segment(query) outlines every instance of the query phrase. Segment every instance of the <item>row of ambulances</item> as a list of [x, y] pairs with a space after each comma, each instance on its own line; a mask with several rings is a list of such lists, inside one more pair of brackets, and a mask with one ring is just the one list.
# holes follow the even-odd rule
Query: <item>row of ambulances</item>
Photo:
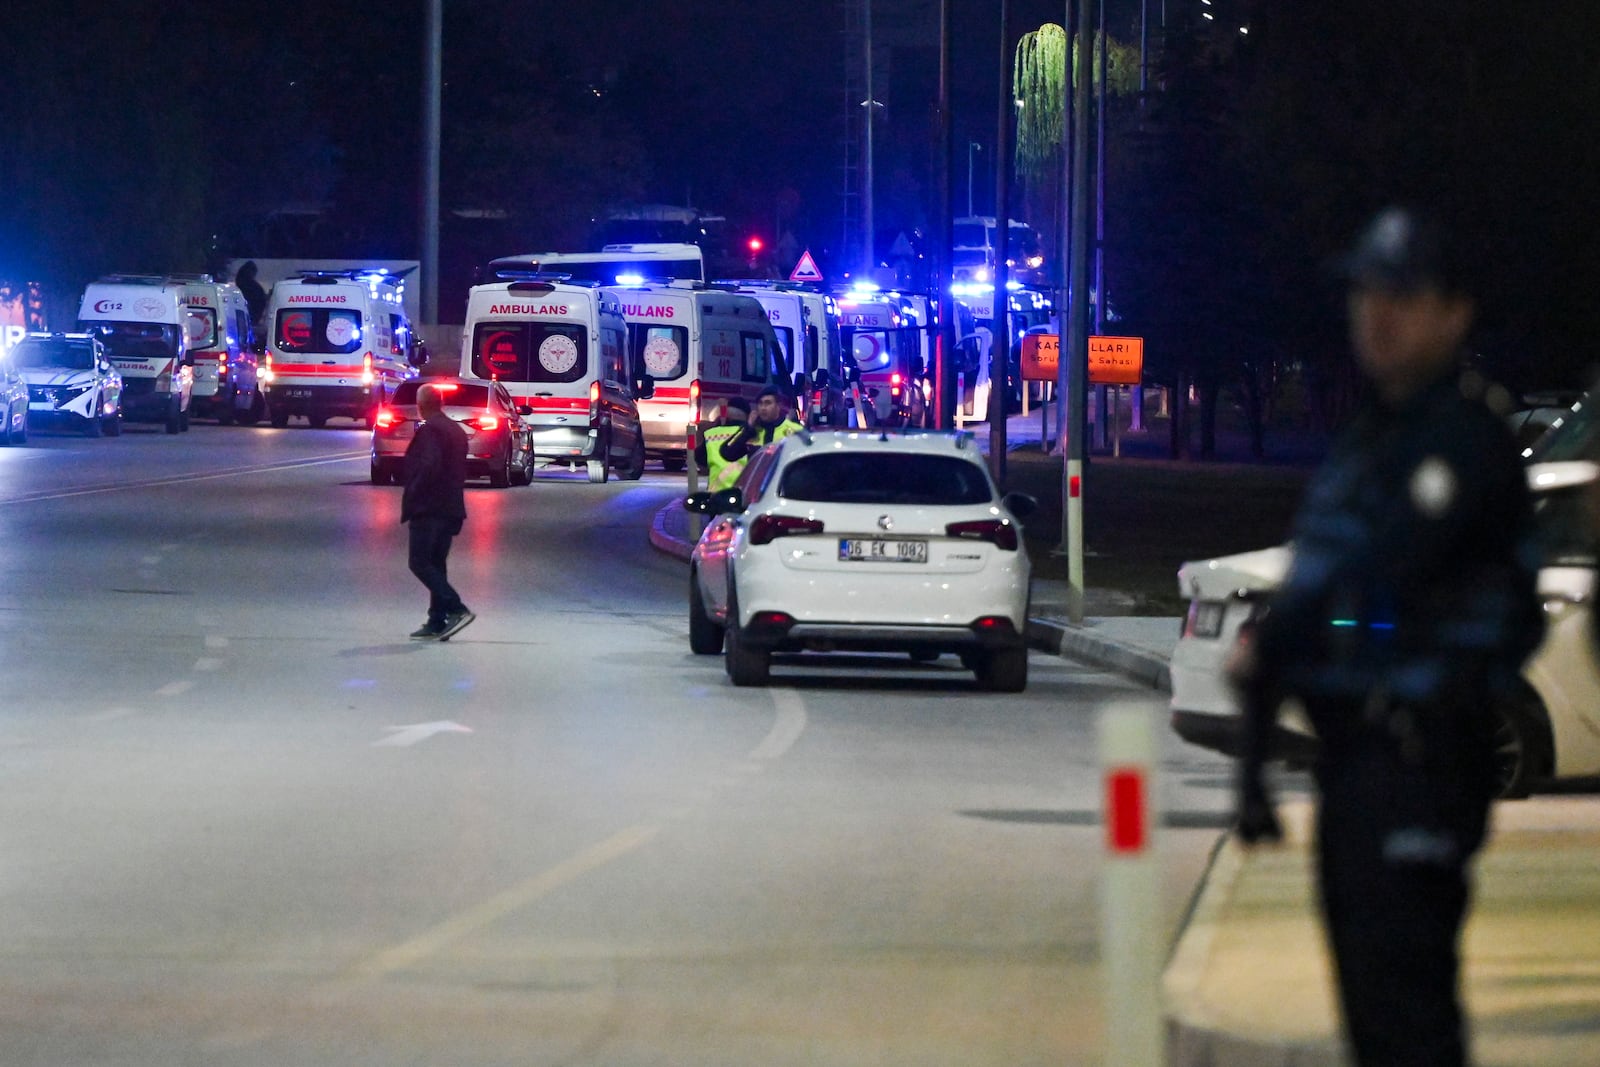
[[86, 286], [78, 311], [79, 328], [99, 336], [107, 357], [122, 377], [121, 418], [162, 423], [169, 434], [187, 430], [193, 392], [195, 358], [186, 345], [189, 334], [188, 285], [199, 284], [192, 276], [135, 275], [109, 274]]

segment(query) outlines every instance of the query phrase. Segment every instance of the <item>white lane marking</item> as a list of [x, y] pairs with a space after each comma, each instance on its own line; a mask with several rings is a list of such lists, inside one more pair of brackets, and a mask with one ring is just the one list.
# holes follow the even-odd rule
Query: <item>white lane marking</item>
[[161, 562], [161, 557], [158, 555], [148, 555], [141, 557], [140, 562], [147, 566], [155, 566]]
[[195, 684], [194, 680], [184, 679], [168, 683], [155, 690], [156, 695], [167, 697], [177, 696], [193, 688]]
[[660, 832], [659, 825], [639, 824], [620, 831], [559, 863], [406, 941], [379, 952], [345, 972], [346, 981], [370, 982], [411, 966], [456, 942], [527, 906], [589, 873], [643, 846]]
[[231, 643], [226, 636], [216, 635], [211, 635], [206, 635], [204, 639], [204, 644], [207, 649], [216, 650], [227, 649]]
[[793, 689], [769, 689], [777, 709], [776, 718], [766, 737], [749, 753], [747, 758], [760, 761], [776, 759], [786, 753], [806, 728], [807, 718], [803, 701]]
[[384, 728], [390, 732], [387, 737], [372, 743], [374, 747], [383, 746], [408, 747], [440, 733], [472, 733], [472, 728], [450, 721], [437, 721], [399, 726], [391, 725]]
[[45, 501], [184, 483], [231, 478], [336, 463], [345, 463], [370, 458], [367, 451], [331, 455], [331, 457], [272, 464], [263, 464], [227, 471], [203, 474], [181, 475], [53, 492], [42, 491], [1, 498], [4, 503], [15, 504]]
[[208, 672], [218, 670], [223, 664], [224, 660], [217, 657], [203, 657], [196, 660], [192, 669], [196, 672]]

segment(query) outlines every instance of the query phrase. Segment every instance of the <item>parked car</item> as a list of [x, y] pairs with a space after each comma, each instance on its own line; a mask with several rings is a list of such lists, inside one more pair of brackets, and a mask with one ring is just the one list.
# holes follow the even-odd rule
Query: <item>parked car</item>
[[[1600, 465], [1588, 459], [1529, 464], [1526, 469], [1544, 554], [1537, 586], [1545, 606], [1546, 629], [1543, 641], [1523, 668], [1524, 688], [1511, 703], [1501, 708], [1497, 761], [1502, 795], [1517, 796], [1562, 780], [1600, 778], [1600, 672], [1594, 604], [1597, 562], [1600, 558], [1589, 496], [1595, 494]], [[1170, 663], [1172, 729], [1187, 741], [1231, 755], [1238, 755], [1239, 707], [1222, 669], [1233, 644], [1248, 637], [1251, 623], [1288, 570], [1293, 546], [1279, 547], [1181, 565], [1178, 578], [1181, 595], [1191, 598], [1188, 612]], [[1313, 759], [1318, 745], [1303, 709], [1290, 703], [1281, 710], [1274, 746], [1276, 754], [1294, 762]]]
[[534, 462], [531, 434], [521, 417], [532, 409], [517, 407], [505, 387], [497, 382], [467, 381], [457, 378], [439, 378], [401, 383], [374, 416], [371, 440], [371, 483], [379, 485], [403, 481], [404, 456], [421, 418], [416, 402], [418, 389], [426, 383], [441, 391], [444, 413], [461, 424], [468, 434], [468, 477], [486, 477], [492, 487], [529, 484]]
[[766, 685], [773, 654], [809, 651], [895, 651], [924, 662], [954, 652], [988, 689], [1020, 692], [1027, 682], [1026, 620], [1030, 571], [1019, 523], [1037, 507], [1031, 496], [1014, 493], [1001, 496], [969, 434], [802, 431], [754, 453], [733, 490], [690, 495], [684, 506], [712, 517], [692, 553], [689, 598], [690, 650], [704, 655], [724, 651], [725, 667], [735, 686]]
[[26, 442], [27, 436], [29, 405], [29, 393], [27, 384], [9, 353], [0, 353], [0, 409], [3, 413], [3, 420], [0, 424], [0, 445], [19, 445]]
[[29, 422], [35, 426], [62, 426], [78, 430], [91, 437], [120, 434], [122, 426], [123, 377], [113, 365], [98, 335], [86, 333], [30, 333], [14, 346], [10, 357], [27, 385]]

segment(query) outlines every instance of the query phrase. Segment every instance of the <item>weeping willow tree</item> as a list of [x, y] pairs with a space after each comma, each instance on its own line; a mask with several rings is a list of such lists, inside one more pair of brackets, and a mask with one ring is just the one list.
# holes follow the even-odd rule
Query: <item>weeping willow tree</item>
[[[1068, 35], [1061, 25], [1048, 23], [1022, 36], [1014, 55], [1013, 88], [1020, 105], [1015, 140], [1014, 167], [1027, 217], [1037, 226], [1048, 218], [1052, 237], [1058, 240], [1065, 199], [1061, 192], [1065, 138], [1063, 132], [1063, 100], [1067, 81]], [[1107, 96], [1129, 96], [1138, 89], [1138, 49], [1106, 38]], [[1095, 38], [1092, 55], [1098, 75], [1099, 39]]]

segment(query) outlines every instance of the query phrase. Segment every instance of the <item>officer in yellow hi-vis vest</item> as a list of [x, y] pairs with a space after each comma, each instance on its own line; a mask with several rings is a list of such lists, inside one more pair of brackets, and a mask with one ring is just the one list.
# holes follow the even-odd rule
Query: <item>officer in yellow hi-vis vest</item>
[[743, 460], [730, 462], [722, 458], [722, 446], [738, 435], [745, 427], [750, 416], [750, 404], [740, 396], [727, 400], [723, 421], [702, 433], [699, 456], [706, 468], [708, 490], [715, 492], [732, 486], [743, 468]]
[[729, 438], [719, 436], [713, 449], [711, 435], [725, 428], [719, 426], [707, 432], [707, 452], [711, 473], [709, 489], [716, 491], [732, 487], [742, 472], [749, 455], [757, 449], [803, 430], [802, 426], [789, 417], [784, 406], [784, 398], [777, 388], [767, 387], [758, 394], [756, 407]]

